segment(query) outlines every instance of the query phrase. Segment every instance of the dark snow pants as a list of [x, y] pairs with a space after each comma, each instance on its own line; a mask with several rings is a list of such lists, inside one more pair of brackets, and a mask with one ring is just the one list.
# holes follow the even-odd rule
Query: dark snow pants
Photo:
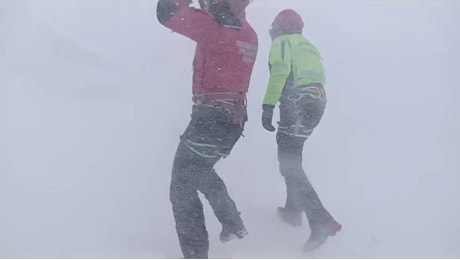
[[176, 228], [184, 258], [208, 258], [209, 244], [202, 204], [198, 194], [199, 190], [209, 202], [217, 218], [222, 225], [230, 228], [243, 225], [238, 211], [234, 202], [230, 197], [223, 181], [214, 170], [214, 165], [223, 157], [228, 155], [242, 134], [244, 126], [232, 124], [227, 111], [217, 108], [195, 105], [192, 114], [192, 118], [178, 146], [173, 166], [170, 190], [170, 198], [176, 224]]
[[326, 100], [324, 91], [320, 85], [309, 89], [302, 93], [281, 99], [279, 128], [277, 134], [278, 156], [280, 171], [285, 180], [287, 189], [286, 209], [296, 213], [305, 212], [309, 221], [310, 226], [324, 224], [332, 220], [330, 213], [325, 209], [312, 185], [309, 180], [302, 166], [302, 153], [305, 142], [319, 123], [325, 110]]

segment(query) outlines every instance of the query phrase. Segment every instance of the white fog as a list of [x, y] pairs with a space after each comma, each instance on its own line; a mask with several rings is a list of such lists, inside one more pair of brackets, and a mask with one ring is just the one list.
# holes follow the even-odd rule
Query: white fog
[[[205, 211], [210, 240], [210, 258], [460, 258], [460, 137], [459, 106], [460, 38], [460, 3], [454, 0], [256, 0], [247, 8], [248, 18], [259, 35], [259, 52], [248, 96], [249, 119], [244, 134], [228, 158], [219, 162], [216, 169], [225, 182], [242, 215], [250, 234], [244, 239], [221, 245], [218, 239], [221, 227], [204, 199]], [[191, 111], [192, 60], [195, 44], [190, 40], [163, 27], [156, 19], [156, 0], [0, 0], [0, 258], [182, 258], [168, 195], [172, 162], [179, 138], [188, 123]], [[269, 28], [277, 12], [291, 7], [301, 14], [305, 22], [304, 35], [317, 46], [323, 55], [327, 76], [328, 103], [323, 119], [304, 147], [304, 164], [306, 171], [326, 207], [343, 226], [343, 230], [315, 252], [305, 254], [301, 249], [310, 232], [307, 226], [295, 229], [280, 222], [275, 211], [285, 201], [285, 183], [278, 170], [275, 135], [264, 130], [260, 122], [262, 100], [268, 81]]]

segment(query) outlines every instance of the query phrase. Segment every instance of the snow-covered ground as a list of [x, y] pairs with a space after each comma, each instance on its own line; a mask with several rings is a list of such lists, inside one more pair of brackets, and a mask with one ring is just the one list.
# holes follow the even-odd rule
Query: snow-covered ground
[[[460, 258], [459, 120], [460, 18], [460, 4], [455, 0], [405, 0], [401, 1], [341, 0], [255, 0], [248, 10], [248, 17], [259, 34], [260, 50], [249, 94], [249, 121], [244, 135], [229, 158], [216, 166], [242, 213], [250, 234], [246, 239], [226, 244], [218, 243], [219, 224], [205, 202], [211, 245], [210, 256], [216, 258]], [[175, 232], [168, 196], [170, 170], [178, 138], [188, 122], [191, 104], [191, 65], [194, 47], [192, 42], [162, 27], [155, 18], [155, 0], [0, 0], [0, 258], [103, 258], [160, 258], [181, 256]], [[328, 75], [327, 89], [329, 102], [325, 116], [304, 150], [305, 167], [326, 206], [345, 228], [316, 253], [301, 253], [301, 246], [308, 236], [309, 228], [294, 229], [279, 222], [274, 209], [284, 202], [284, 183], [277, 170], [275, 137], [260, 127], [261, 104], [267, 81], [268, 30], [274, 16], [284, 8], [294, 8], [305, 18], [305, 34], [322, 52]]]

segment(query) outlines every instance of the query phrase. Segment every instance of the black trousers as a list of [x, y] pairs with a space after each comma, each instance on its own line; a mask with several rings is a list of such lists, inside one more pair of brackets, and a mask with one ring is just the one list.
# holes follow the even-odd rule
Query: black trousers
[[325, 97], [306, 95], [298, 95], [291, 98], [286, 98], [282, 100], [280, 107], [280, 116], [279, 129], [277, 134], [278, 156], [280, 171], [285, 180], [287, 189], [287, 196], [285, 208], [293, 212], [305, 212], [309, 221], [310, 226], [325, 224], [332, 220], [332, 216], [324, 207], [319, 197], [308, 178], [302, 166], [302, 153], [305, 142], [319, 123], [323, 115], [326, 103]]
[[220, 223], [225, 227], [232, 229], [243, 225], [240, 215], [233, 200], [229, 196], [225, 185], [214, 169], [214, 165], [223, 157], [228, 155], [242, 134], [243, 126], [232, 124], [230, 116], [228, 112], [218, 108], [194, 105], [192, 114], [192, 118], [178, 146], [173, 166], [170, 190], [170, 199], [176, 224], [177, 233], [182, 251], [185, 258], [208, 258], [209, 243], [202, 203], [198, 195], [198, 191], [202, 193], [209, 202]]

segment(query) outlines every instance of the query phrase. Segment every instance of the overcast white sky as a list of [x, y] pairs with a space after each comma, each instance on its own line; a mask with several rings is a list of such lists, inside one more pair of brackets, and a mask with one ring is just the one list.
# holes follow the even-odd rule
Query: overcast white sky
[[[460, 17], [460, 3], [455, 0], [334, 0], [255, 0], [248, 10], [248, 18], [259, 34], [260, 50], [248, 97], [250, 118], [245, 133], [230, 157], [216, 166], [240, 209], [250, 234], [246, 239], [223, 245], [217, 242], [220, 226], [205, 202], [211, 244], [210, 256], [218, 258], [391, 258], [460, 257], [459, 126]], [[0, 258], [29, 257], [84, 257], [137, 258], [180, 257], [168, 196], [170, 170], [178, 138], [188, 123], [191, 106], [191, 66], [194, 48], [193, 42], [162, 27], [155, 18], [155, 0], [0, 0]], [[279, 223], [274, 210], [284, 202], [284, 182], [278, 172], [275, 137], [260, 127], [261, 103], [268, 79], [267, 58], [270, 44], [268, 30], [275, 15], [284, 8], [293, 8], [303, 16], [305, 23], [304, 35], [317, 45], [323, 55], [328, 77], [326, 88], [329, 100], [325, 116], [304, 149], [304, 166], [327, 208], [344, 226], [343, 231], [314, 254], [306, 255], [301, 252], [301, 246], [308, 236], [308, 228], [292, 229]]]

